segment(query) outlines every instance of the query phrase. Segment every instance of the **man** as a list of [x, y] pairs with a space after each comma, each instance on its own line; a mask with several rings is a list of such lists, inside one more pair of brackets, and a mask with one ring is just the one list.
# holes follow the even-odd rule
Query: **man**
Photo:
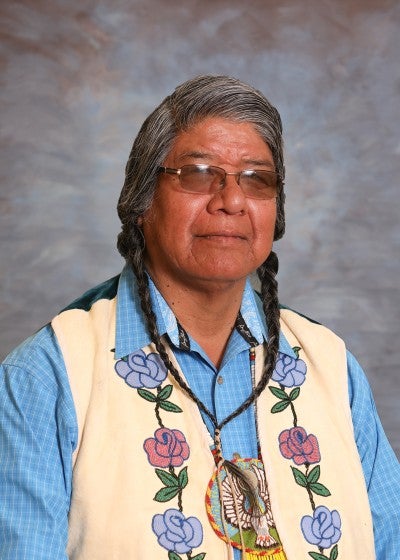
[[[73, 303], [4, 361], [1, 379], [1, 460], [0, 465], [1, 527], [0, 556], [3, 560], [168, 558], [179, 559], [265, 558], [278, 560], [354, 558], [396, 560], [400, 549], [400, 468], [380, 425], [365, 376], [340, 339], [322, 326], [278, 305], [276, 274], [278, 261], [271, 244], [284, 233], [284, 172], [280, 116], [260, 92], [237, 80], [222, 76], [202, 76], [180, 85], [145, 121], [132, 147], [118, 209], [123, 228], [117, 245], [127, 264], [121, 275], [102, 284]], [[261, 281], [260, 296], [251, 287], [248, 275], [257, 270]]]

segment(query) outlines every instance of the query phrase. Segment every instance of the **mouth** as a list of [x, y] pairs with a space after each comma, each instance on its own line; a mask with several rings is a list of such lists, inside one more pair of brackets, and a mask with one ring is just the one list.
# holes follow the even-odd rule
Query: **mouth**
[[209, 232], [197, 235], [198, 237], [211, 238], [216, 237], [227, 238], [231, 238], [246, 239], [246, 235], [240, 232], [234, 231], [211, 231], [213, 232]]
[[208, 240], [222, 241], [232, 241], [237, 240], [244, 241], [248, 238], [246, 236], [240, 233], [236, 232], [214, 232], [205, 234], [196, 236], [196, 237]]

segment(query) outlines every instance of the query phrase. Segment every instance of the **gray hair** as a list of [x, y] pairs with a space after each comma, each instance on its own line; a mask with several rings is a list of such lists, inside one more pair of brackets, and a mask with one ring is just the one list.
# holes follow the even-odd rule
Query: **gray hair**
[[186, 130], [207, 117], [220, 117], [236, 121], [251, 123], [269, 147], [273, 157], [275, 168], [280, 177], [274, 240], [281, 239], [285, 229], [284, 202], [284, 173], [282, 127], [280, 115], [263, 94], [249, 85], [231, 77], [206, 75], [193, 78], [178, 86], [145, 120], [133, 144], [126, 167], [125, 179], [118, 203], [118, 214], [122, 224], [122, 230], [118, 237], [118, 249], [125, 258], [139, 257], [137, 250], [143, 251], [143, 239], [138, 220], [151, 206], [157, 184], [158, 170], [171, 150], [178, 133]]
[[158, 332], [156, 316], [152, 307], [148, 278], [143, 261], [144, 240], [138, 220], [151, 206], [157, 184], [158, 170], [171, 150], [174, 141], [179, 133], [186, 130], [207, 117], [220, 117], [232, 120], [251, 123], [269, 147], [273, 156], [275, 167], [280, 179], [274, 240], [283, 236], [285, 226], [283, 181], [284, 173], [281, 119], [278, 112], [259, 91], [244, 83], [226, 76], [200, 76], [178, 86], [171, 96], [167, 97], [144, 122], [133, 145], [127, 164], [125, 181], [118, 204], [118, 213], [122, 223], [122, 231], [118, 238], [118, 249], [130, 265], [136, 277], [141, 307], [149, 335], [167, 369], [181, 388], [213, 422], [216, 431], [247, 409], [258, 397], [266, 387], [273, 373], [279, 349], [280, 316], [277, 281], [278, 259], [273, 250], [257, 270], [261, 283], [261, 299], [268, 328], [263, 374], [247, 399], [233, 412], [219, 423], [183, 379], [169, 357], [165, 343]]

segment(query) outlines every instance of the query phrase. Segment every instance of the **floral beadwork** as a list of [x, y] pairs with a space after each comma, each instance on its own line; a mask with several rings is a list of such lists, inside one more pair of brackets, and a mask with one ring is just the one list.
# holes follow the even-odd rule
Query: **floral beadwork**
[[281, 353], [279, 353], [278, 359], [271, 379], [286, 387], [301, 386], [305, 380], [307, 368], [305, 363], [303, 360], [294, 358]]
[[155, 353], [146, 355], [141, 349], [116, 362], [115, 367], [116, 372], [120, 377], [124, 378], [126, 383], [131, 387], [136, 388], [156, 388], [166, 379], [167, 375], [166, 369], [159, 355]]
[[[280, 387], [270, 386], [269, 390], [278, 400], [271, 409], [272, 414], [280, 413], [289, 408], [293, 418], [293, 426], [284, 430], [279, 434], [278, 441], [281, 454], [284, 458], [293, 461], [296, 467], [291, 466], [295, 482], [307, 491], [312, 510], [312, 515], [304, 515], [301, 520], [300, 527], [305, 540], [310, 544], [318, 547], [318, 551], [308, 551], [309, 556], [315, 560], [337, 560], [339, 552], [337, 543], [341, 536], [341, 519], [337, 510], [330, 510], [324, 505], [315, 506], [314, 495], [325, 497], [329, 497], [331, 494], [327, 487], [320, 482], [321, 469], [319, 464], [321, 460], [321, 456], [317, 437], [313, 434], [308, 434], [304, 428], [298, 425], [298, 420], [294, 401], [299, 398], [301, 391], [300, 386], [305, 382], [307, 370], [306, 363], [299, 358], [300, 347], [293, 347], [296, 358], [279, 353], [272, 380], [278, 383]], [[329, 549], [329, 556], [323, 553]], [[297, 467], [304, 466], [304, 471]], [[314, 463], [314, 467], [309, 469]], [[287, 392], [290, 387], [291, 391]]]
[[301, 523], [301, 528], [306, 539], [310, 544], [314, 544], [324, 549], [326, 549], [337, 543], [341, 535], [341, 518], [336, 510], [330, 511], [326, 506], [318, 506], [314, 511], [312, 516], [303, 516]]
[[[157, 535], [159, 544], [166, 549], [177, 554], [186, 554], [191, 552], [193, 548], [197, 547], [202, 543], [203, 537], [203, 531], [200, 521], [194, 517], [190, 517], [186, 518], [181, 511], [173, 508], [166, 510], [164, 514], [157, 514], [153, 517], [152, 526], [154, 533]], [[197, 555], [196, 558], [204, 558], [204, 555]], [[172, 559], [174, 556], [169, 555]]]
[[171, 430], [167, 428], [159, 428], [154, 434], [154, 438], [147, 438], [144, 443], [144, 448], [148, 456], [149, 461], [152, 466], [165, 468], [181, 466], [185, 460], [189, 457], [189, 447], [183, 434], [183, 433], [175, 429]]
[[285, 458], [293, 460], [296, 465], [302, 465], [306, 463], [312, 464], [320, 462], [320, 453], [317, 439], [313, 434], [307, 435], [306, 431], [301, 427], [293, 427], [293, 428], [285, 430], [279, 435], [279, 445], [281, 453]]
[[163, 485], [154, 497], [155, 502], [164, 503], [177, 498], [177, 508], [170, 508], [161, 513], [154, 515], [152, 521], [152, 529], [157, 538], [159, 545], [168, 551], [168, 560], [182, 560], [181, 554], [186, 554], [187, 560], [203, 560], [207, 554], [202, 552], [193, 556], [193, 549], [199, 547], [203, 540], [203, 530], [200, 520], [193, 516], [186, 517], [183, 512], [182, 494], [189, 481], [188, 470], [186, 466], [175, 472], [176, 467], [182, 467], [183, 463], [189, 458], [190, 450], [184, 434], [180, 430], [166, 427], [161, 416], [161, 411], [172, 413], [181, 413], [182, 409], [174, 403], [169, 400], [173, 390], [172, 384], [161, 385], [167, 378], [167, 369], [158, 354], [150, 353], [146, 355], [144, 351], [139, 350], [117, 361], [115, 365], [116, 373], [132, 388], [136, 388], [138, 396], [149, 402], [154, 406], [155, 418], [158, 424], [153, 436], [145, 439], [143, 446], [150, 465], [155, 468], [155, 474]]

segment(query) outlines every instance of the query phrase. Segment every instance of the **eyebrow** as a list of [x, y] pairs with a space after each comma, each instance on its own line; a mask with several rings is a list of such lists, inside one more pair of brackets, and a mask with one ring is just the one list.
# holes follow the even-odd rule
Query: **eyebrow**
[[195, 151], [186, 151], [188, 152], [184, 152], [176, 159], [180, 160], [184, 160], [192, 158], [203, 159], [211, 159], [213, 158], [213, 154], [205, 152]]
[[261, 166], [274, 167], [274, 162], [269, 160], [264, 160], [250, 159], [246, 159], [243, 161], [247, 164], [257, 166]]
[[[184, 161], [191, 158], [196, 159], [206, 159], [213, 160], [215, 157], [215, 155], [211, 153], [196, 151], [188, 151], [183, 153], [177, 158], [179, 162], [180, 160]], [[244, 160], [244, 164], [260, 167], [265, 167], [274, 168], [274, 162], [267, 160], [261, 160], [249, 158]]]

